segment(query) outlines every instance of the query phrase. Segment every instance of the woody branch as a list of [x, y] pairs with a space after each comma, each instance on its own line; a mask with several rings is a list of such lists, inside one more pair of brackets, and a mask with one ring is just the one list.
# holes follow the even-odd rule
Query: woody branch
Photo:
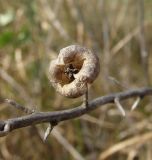
[[[32, 110], [27, 113], [31, 113], [31, 114], [24, 116], [19, 117], [6, 120], [1, 120], [0, 123], [0, 136], [4, 136], [8, 134], [10, 132], [16, 129], [17, 129], [33, 125], [33, 124], [37, 125], [36, 124], [44, 123], [48, 122], [52, 124], [56, 124], [62, 121], [68, 120], [72, 119], [77, 118], [97, 108], [109, 103], [114, 103], [116, 98], [119, 99], [119, 103], [122, 100], [135, 97], [140, 97], [141, 99], [145, 97], [146, 96], [152, 95], [152, 88], [149, 87], [145, 88], [134, 89], [122, 92], [110, 94], [105, 96], [99, 97], [89, 102], [87, 109], [84, 104], [75, 108], [68, 109], [59, 111], [47, 112], [35, 112]], [[24, 107], [16, 103], [17, 102], [9, 100], [11, 101], [4, 99], [6, 100], [3, 100], [4, 103], [8, 103], [16, 107], [16, 108], [20, 108], [20, 106], [22, 109], [26, 107]]]

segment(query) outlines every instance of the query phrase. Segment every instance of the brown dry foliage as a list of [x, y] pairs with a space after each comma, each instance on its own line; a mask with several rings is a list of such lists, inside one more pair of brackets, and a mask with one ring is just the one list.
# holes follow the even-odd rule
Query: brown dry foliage
[[[48, 79], [49, 62], [58, 56], [59, 50], [72, 44], [78, 44], [92, 50], [99, 58], [101, 69], [99, 76], [89, 89], [89, 99], [135, 87], [147, 86], [152, 84], [152, 29], [151, 31], [152, 21], [151, 0], [140, 0], [136, 1], [128, 0], [123, 1], [119, 0], [96, 0], [92, 1], [82, 0], [15, 0], [0, 1], [0, 97], [7, 98], [11, 98], [26, 106], [35, 108], [40, 111], [58, 110], [70, 107], [75, 107], [82, 102], [82, 98], [71, 99], [60, 96], [51, 85]], [[138, 109], [130, 113], [130, 107], [134, 101], [134, 99], [127, 100], [122, 103], [127, 112], [127, 118], [122, 118], [115, 105], [106, 105], [95, 111], [78, 119], [59, 124], [52, 133], [46, 144], [42, 140], [47, 125], [42, 125], [26, 128], [13, 132], [6, 137], [0, 139], [0, 159], [19, 159], [37, 159], [52, 159], [56, 160], [63, 159], [80, 159], [93, 160], [108, 155], [108, 159], [135, 160], [133, 159], [146, 160], [152, 160], [152, 145], [151, 138], [152, 104], [150, 98], [145, 98], [140, 104]], [[24, 114], [6, 105], [0, 104], [0, 120], [23, 115]]]

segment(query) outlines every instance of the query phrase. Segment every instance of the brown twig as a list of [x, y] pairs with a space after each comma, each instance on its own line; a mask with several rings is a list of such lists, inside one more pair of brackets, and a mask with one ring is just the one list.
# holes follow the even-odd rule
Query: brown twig
[[103, 105], [110, 103], [114, 103], [115, 98], [119, 98], [119, 100], [122, 100], [130, 98], [137, 97], [143, 98], [145, 96], [152, 95], [152, 88], [148, 87], [150, 88], [145, 88], [135, 89], [117, 93], [115, 93], [105, 96], [100, 97], [95, 99], [90, 102], [89, 101], [89, 105], [86, 109], [85, 105], [77, 106], [79, 107], [64, 110], [60, 111], [46, 112], [36, 112], [32, 114], [20, 117], [10, 119], [6, 120], [1, 120], [0, 123], [0, 136], [4, 136], [10, 132], [10, 131], [24, 127], [30, 126], [34, 124], [47, 123], [45, 122], [52, 123], [56, 122], [57, 123], [63, 121], [72, 119], [77, 118]]
[[35, 110], [33, 109], [28, 108], [21, 105], [17, 103], [13, 100], [9, 99], [4, 99], [3, 102], [4, 103], [8, 104], [16, 108], [17, 109], [18, 109], [24, 112], [24, 113], [31, 114], [35, 112]]

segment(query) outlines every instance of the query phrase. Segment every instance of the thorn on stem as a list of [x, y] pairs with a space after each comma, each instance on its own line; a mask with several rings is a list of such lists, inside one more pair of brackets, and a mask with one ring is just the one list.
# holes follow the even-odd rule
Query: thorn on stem
[[11, 127], [9, 122], [4, 125], [4, 130], [2, 131], [0, 131], [0, 137], [7, 135], [10, 131]]
[[131, 112], [132, 111], [137, 108], [138, 105], [141, 99], [141, 97], [137, 97], [136, 101], [134, 102], [131, 108]]
[[44, 142], [48, 139], [47, 138], [53, 129], [58, 123], [56, 121], [54, 122], [50, 122], [49, 125], [46, 130], [44, 136], [43, 140]]
[[118, 97], [117, 96], [114, 100], [114, 102], [119, 110], [121, 112], [122, 116], [126, 116], [126, 115], [125, 111], [120, 103], [120, 101]]

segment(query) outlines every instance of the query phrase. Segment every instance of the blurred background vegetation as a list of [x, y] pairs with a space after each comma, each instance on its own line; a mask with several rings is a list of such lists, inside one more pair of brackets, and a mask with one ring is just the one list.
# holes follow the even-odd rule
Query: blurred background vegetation
[[[129, 89], [152, 85], [152, 0], [96, 0], [92, 1], [84, 0], [12, 0], [0, 0], [0, 97], [13, 99], [26, 106], [34, 108], [39, 111], [50, 111], [59, 110], [70, 107], [75, 107], [82, 103], [82, 98], [70, 99], [61, 96], [54, 91], [48, 79], [48, 71], [50, 60], [54, 59], [58, 54], [60, 49], [72, 44], [78, 44], [83, 45], [93, 50], [99, 56], [101, 63], [101, 71], [99, 76], [90, 89], [89, 94], [90, 99], [115, 92], [123, 91]], [[47, 124], [39, 125], [35, 127], [29, 127], [14, 131], [6, 137], [0, 139], [0, 159], [5, 160], [25, 160], [29, 159], [38, 160], [42, 159], [49, 160], [93, 160], [100, 159], [117, 160], [152, 160], [152, 100], [149, 98], [145, 98], [134, 112], [130, 112], [130, 107], [134, 100], [134, 98], [123, 102], [128, 116], [124, 119], [113, 104], [103, 106], [88, 115], [85, 115], [77, 119], [61, 123], [53, 130], [46, 143], [43, 143], [43, 137]], [[23, 115], [23, 113], [3, 104], [0, 104], [0, 119], [6, 119]]]

